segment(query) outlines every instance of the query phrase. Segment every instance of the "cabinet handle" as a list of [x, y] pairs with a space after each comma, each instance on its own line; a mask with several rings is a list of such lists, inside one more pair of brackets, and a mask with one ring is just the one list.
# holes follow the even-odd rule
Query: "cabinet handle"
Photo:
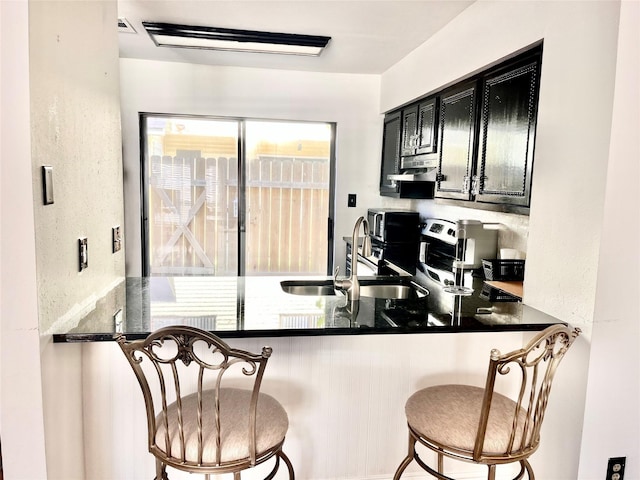
[[467, 175], [466, 174], [463, 180], [463, 184], [462, 193], [469, 193], [470, 189], [470, 177]]
[[481, 179], [486, 181], [487, 177], [486, 176], [480, 177], [476, 175], [473, 176], [472, 185], [472, 191], [473, 195], [479, 195], [480, 193], [480, 187]]

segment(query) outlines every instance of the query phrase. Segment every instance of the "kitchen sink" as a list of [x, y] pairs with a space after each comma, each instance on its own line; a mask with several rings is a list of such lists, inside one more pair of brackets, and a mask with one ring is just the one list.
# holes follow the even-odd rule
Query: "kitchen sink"
[[281, 286], [284, 292], [297, 295], [318, 296], [336, 295], [332, 281], [282, 281]]
[[[414, 299], [424, 297], [430, 293], [426, 289], [412, 282], [402, 281], [396, 281], [387, 279], [381, 280], [364, 280], [360, 279], [360, 296], [365, 297], [391, 299]], [[346, 295], [346, 292], [334, 289], [333, 280], [287, 280], [281, 282], [282, 290], [287, 293], [296, 295], [317, 296]]]
[[398, 299], [402, 299], [417, 298], [416, 291], [412, 286], [400, 285], [394, 285], [383, 284], [379, 285], [360, 285], [360, 296], [377, 298]]

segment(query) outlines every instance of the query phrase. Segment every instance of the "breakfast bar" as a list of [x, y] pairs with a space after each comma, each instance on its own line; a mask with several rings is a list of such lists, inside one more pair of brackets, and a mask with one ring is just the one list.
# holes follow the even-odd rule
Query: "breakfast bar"
[[470, 277], [466, 280], [469, 287], [463, 292], [450, 291], [419, 272], [413, 277], [391, 276], [361, 277], [360, 282], [363, 293], [359, 300], [350, 302], [344, 292], [334, 289], [332, 277], [277, 277], [273, 276], [239, 277], [134, 277], [122, 279], [109, 293], [95, 303], [95, 308], [74, 324], [66, 327], [61, 324], [53, 334], [54, 342], [82, 342], [111, 341], [121, 333], [130, 338], [142, 338], [158, 328], [178, 324], [194, 326], [214, 333], [223, 338], [317, 336], [326, 335], [413, 334], [469, 332], [538, 331], [561, 320], [528, 306], [515, 297], [506, 302], [504, 296], [493, 294], [481, 278]]

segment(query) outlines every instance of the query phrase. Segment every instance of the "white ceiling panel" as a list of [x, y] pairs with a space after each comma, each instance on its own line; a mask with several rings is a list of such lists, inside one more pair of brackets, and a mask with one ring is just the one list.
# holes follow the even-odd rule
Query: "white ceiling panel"
[[[283, 69], [325, 72], [379, 74], [383, 72], [424, 42], [471, 4], [474, 0], [381, 0], [377, 1], [365, 0], [346, 1], [330, 0], [317, 1], [299, 0], [280, 1], [264, 0], [118, 0], [118, 17], [126, 19], [137, 33], [119, 33], [120, 57], [202, 64]], [[156, 47], [142, 26], [141, 21], [161, 22], [273, 32], [329, 36], [333, 39], [319, 57], [313, 57]]]

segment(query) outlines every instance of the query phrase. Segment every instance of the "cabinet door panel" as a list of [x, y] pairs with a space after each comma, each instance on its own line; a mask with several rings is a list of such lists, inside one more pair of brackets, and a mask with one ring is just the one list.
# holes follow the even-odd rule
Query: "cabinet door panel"
[[502, 74], [485, 79], [482, 112], [482, 130], [478, 177], [476, 191], [478, 201], [527, 206], [529, 205], [537, 99], [538, 70], [537, 63], [532, 63]]
[[384, 121], [381, 169], [380, 186], [380, 194], [387, 196], [398, 196], [398, 187], [396, 182], [388, 179], [386, 175], [399, 173], [401, 133], [401, 117], [399, 112], [385, 116]]
[[418, 118], [417, 127], [418, 141], [416, 147], [416, 154], [424, 154], [436, 152], [436, 132], [437, 128], [436, 117], [436, 98], [420, 104], [418, 108]]
[[475, 86], [471, 86], [461, 91], [455, 92], [442, 97], [440, 119], [440, 150], [437, 189], [436, 197], [444, 198], [470, 199], [470, 174], [473, 167], [473, 156], [475, 133], [475, 94], [476, 90]]
[[417, 126], [418, 124], [418, 111], [417, 107], [412, 107], [409, 109], [404, 111], [402, 117], [402, 145], [401, 156], [410, 156], [416, 154], [416, 146], [418, 142]]

